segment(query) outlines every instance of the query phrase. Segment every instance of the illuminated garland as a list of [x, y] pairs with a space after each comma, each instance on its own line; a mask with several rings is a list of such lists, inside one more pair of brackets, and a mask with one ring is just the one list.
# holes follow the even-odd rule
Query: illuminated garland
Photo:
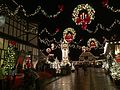
[[[86, 25], [91, 23], [92, 20], [94, 20], [95, 16], [94, 17], [95, 11], [90, 5], [86, 4], [81, 4], [79, 5], [73, 10], [72, 17], [73, 15], [72, 19], [76, 24], [77, 25], [82, 25], [84, 30], [85, 29], [86, 29], [87, 26]], [[87, 14], [84, 12], [81, 13], [79, 12], [84, 10], [87, 11]]]
[[71, 32], [74, 36], [76, 34], [75, 30], [72, 28], [66, 28], [63, 33], [63, 35], [68, 34], [66, 33]]
[[[102, 25], [102, 24], [99, 23], [96, 25], [95, 31], [93, 33], [96, 33], [99, 30], [101, 29], [105, 31], [111, 31], [113, 27], [117, 24], [120, 25], [120, 21], [115, 19], [114, 22], [111, 24], [111, 26], [107, 28]], [[57, 42], [55, 38], [53, 40], [48, 40], [48, 39], [42, 39], [39, 37], [39, 41], [40, 41], [40, 43], [44, 43], [44, 44], [49, 46], [50, 45], [50, 42], [54, 41], [59, 44], [60, 42]], [[40, 36], [44, 31], [46, 31], [46, 28], [42, 30], [42, 32], [40, 33]], [[72, 47], [75, 48], [76, 46], [75, 45], [70, 45], [70, 47]], [[57, 33], [54, 33], [53, 35], [56, 35]], [[75, 42], [76, 44], [78, 44], [79, 47], [79, 43], [77, 43]], [[47, 31], [47, 33], [51, 34]], [[98, 42], [100, 44], [100, 43]], [[74, 41], [73, 41], [74, 42]], [[59, 47], [59, 46], [58, 46]], [[81, 47], [80, 48], [81, 48]]]
[[112, 6], [112, 7], [108, 5], [108, 0], [103, 0], [102, 2], [103, 6], [112, 11], [113, 12], [118, 12], [119, 14], [120, 10], [120, 9], [117, 9]]
[[[57, 42], [55, 38], [51, 39], [53, 40], [43, 39], [39, 38], [40, 43], [42, 43], [48, 46], [50, 46], [51, 42], [55, 41], [54, 42], [58, 45], [56, 45], [57, 48], [61, 48], [61, 44], [60, 46], [61, 42]], [[80, 47], [79, 44], [76, 43], [77, 45], [72, 44], [72, 46], [70, 43], [69, 47], [73, 48], [77, 48], [81, 49], [81, 45]]]
[[46, 11], [42, 9], [41, 6], [37, 6], [36, 11], [35, 9], [34, 13], [30, 14], [27, 14], [25, 9], [24, 9], [23, 5], [21, 5], [17, 4], [15, 0], [12, 0], [14, 4], [18, 5], [17, 6], [16, 10], [13, 12], [12, 12], [8, 9], [7, 5], [3, 5], [3, 3], [0, 7], [5, 6], [4, 10], [5, 8], [5, 12], [6, 10], [8, 12], [10, 16], [15, 16], [21, 8], [22, 10], [22, 11], [24, 14], [24, 16], [29, 17], [33, 16], [40, 12], [40, 10], [42, 14], [48, 18], [54, 18], [58, 16], [63, 10], [64, 6], [62, 5], [60, 5], [58, 6], [59, 10], [56, 14], [50, 15], [49, 15], [45, 12]]
[[49, 35], [52, 36], [56, 35], [58, 32], [56, 32], [52, 34], [46, 29], [48, 28], [44, 28], [39, 34], [40, 35], [45, 32]]
[[120, 9], [116, 9], [113, 7], [108, 6], [110, 5], [106, 5], [107, 9], [109, 9], [113, 12], [120, 12]]
[[106, 31], [111, 31], [113, 27], [117, 24], [119, 24], [120, 26], [120, 21], [115, 19], [114, 21], [109, 28], [104, 27], [102, 24], [98, 23], [96, 26], [94, 33], [96, 33], [99, 29], [99, 28]]
[[101, 24], [99, 22], [96, 26], [95, 30], [93, 31], [92, 31], [88, 29], [85, 29], [90, 33], [96, 33], [99, 29], [99, 28], [106, 31], [111, 31], [113, 27], [117, 24], [120, 25], [120, 21], [115, 19], [113, 23], [112, 23], [110, 27], [105, 27]]

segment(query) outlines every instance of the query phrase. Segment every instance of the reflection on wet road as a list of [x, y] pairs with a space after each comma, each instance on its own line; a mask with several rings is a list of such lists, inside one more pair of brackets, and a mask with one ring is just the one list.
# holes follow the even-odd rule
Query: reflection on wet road
[[47, 85], [43, 88], [41, 89], [44, 90], [120, 90], [120, 88], [117, 89], [117, 88], [110, 79], [110, 77], [106, 75], [105, 75], [104, 71], [100, 68], [88, 68], [87, 72], [85, 72], [80, 68], [78, 73], [75, 72], [70, 74], [70, 75], [62, 77], [59, 79]]

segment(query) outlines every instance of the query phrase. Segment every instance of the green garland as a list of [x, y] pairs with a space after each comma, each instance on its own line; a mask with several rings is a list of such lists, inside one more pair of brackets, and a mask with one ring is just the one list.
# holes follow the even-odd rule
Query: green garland
[[70, 28], [66, 28], [63, 33], [63, 37], [64, 36], [69, 32], [71, 32], [73, 35], [73, 40], [75, 37], [76, 33], [74, 29], [69, 27]]
[[72, 17], [73, 15], [72, 19], [76, 24], [77, 25], [82, 25], [81, 21], [80, 23], [76, 23], [76, 20], [80, 17], [78, 16], [81, 10], [86, 10], [87, 11], [89, 16], [90, 16], [90, 20], [89, 25], [93, 19], [94, 21], [95, 15], [94, 17], [95, 11], [90, 5], [86, 4], [81, 4], [79, 5], [73, 10]]

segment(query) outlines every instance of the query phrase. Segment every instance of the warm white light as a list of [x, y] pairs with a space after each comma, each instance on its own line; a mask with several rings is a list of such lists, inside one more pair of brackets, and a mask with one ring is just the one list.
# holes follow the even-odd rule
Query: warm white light
[[110, 42], [110, 44], [113, 44], [113, 42]]

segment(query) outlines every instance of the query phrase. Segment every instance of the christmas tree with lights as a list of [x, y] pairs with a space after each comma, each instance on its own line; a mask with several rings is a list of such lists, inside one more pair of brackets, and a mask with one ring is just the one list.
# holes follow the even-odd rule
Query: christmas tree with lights
[[7, 50], [5, 52], [5, 58], [3, 62], [4, 66], [4, 71], [5, 75], [9, 75], [12, 70], [15, 66], [16, 60], [16, 55], [14, 46], [8, 46]]

